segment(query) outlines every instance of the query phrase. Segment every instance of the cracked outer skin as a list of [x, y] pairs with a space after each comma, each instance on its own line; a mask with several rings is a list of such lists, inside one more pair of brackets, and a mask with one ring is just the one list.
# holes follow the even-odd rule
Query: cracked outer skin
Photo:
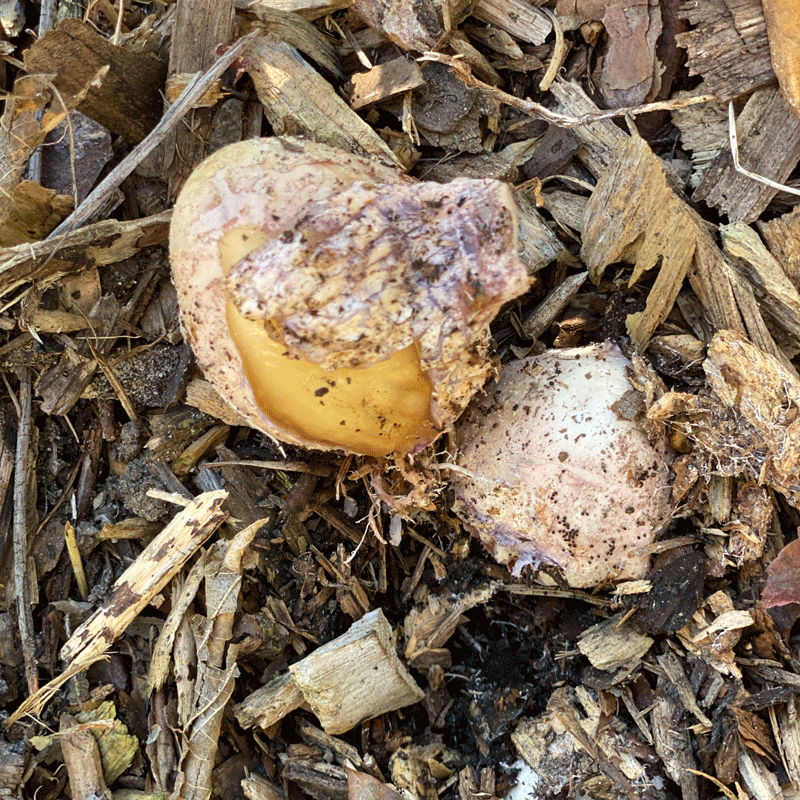
[[630, 363], [616, 346], [607, 341], [604, 345], [550, 351], [510, 364], [483, 398], [474, 402], [456, 428], [461, 471], [454, 472], [455, 510], [468, 529], [480, 539], [494, 557], [518, 574], [524, 566], [553, 565], [561, 569], [570, 587], [591, 587], [608, 580], [643, 578], [650, 558], [636, 551], [654, 540], [654, 527], [668, 514], [670, 501], [669, 469], [672, 453], [665, 439], [652, 445], [633, 420], [619, 418], [610, 406], [632, 389], [624, 374]]
[[[503, 303], [528, 289], [527, 273], [516, 254], [516, 215], [508, 186], [494, 181], [458, 181], [448, 185], [416, 183], [397, 170], [311, 142], [277, 137], [238, 143], [213, 154], [191, 175], [176, 204], [171, 228], [170, 251], [184, 328], [201, 368], [222, 397], [253, 426], [281, 441], [321, 449], [344, 449], [371, 455], [417, 452], [448, 427], [493, 370], [486, 356], [489, 323]], [[349, 376], [399, 363], [397, 385], [390, 386], [379, 421], [391, 429], [377, 444], [327, 435], [309, 436], [289, 414], [265, 406], [263, 392], [254, 392], [247, 377], [250, 361], [230, 335], [229, 320], [235, 331], [254, 331], [296, 364], [310, 362], [323, 370], [350, 369]], [[337, 378], [316, 389], [329, 409], [338, 401]], [[426, 397], [420, 424], [410, 409]], [[295, 398], [284, 398], [289, 412]]]

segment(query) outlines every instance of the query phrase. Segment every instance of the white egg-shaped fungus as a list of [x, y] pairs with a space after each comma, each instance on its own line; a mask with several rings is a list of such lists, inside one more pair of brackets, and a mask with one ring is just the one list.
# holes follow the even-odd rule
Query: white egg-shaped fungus
[[453, 475], [456, 512], [470, 531], [477, 535], [494, 557], [518, 574], [527, 564], [536, 568], [549, 563], [561, 569], [569, 586], [590, 587], [608, 580], [643, 578], [650, 558], [640, 550], [653, 541], [656, 526], [669, 514], [671, 451], [664, 436], [653, 444], [636, 420], [618, 414], [633, 390], [625, 374], [632, 364], [614, 344], [608, 342], [588, 347], [550, 350], [509, 365], [482, 398], [474, 402], [457, 426], [458, 460]]

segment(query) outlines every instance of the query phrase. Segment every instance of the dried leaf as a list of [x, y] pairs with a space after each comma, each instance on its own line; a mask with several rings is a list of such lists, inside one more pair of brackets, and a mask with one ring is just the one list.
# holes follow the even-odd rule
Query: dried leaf
[[766, 609], [800, 602], [800, 539], [796, 539], [784, 547], [767, 567], [767, 580], [762, 592], [762, 600]]

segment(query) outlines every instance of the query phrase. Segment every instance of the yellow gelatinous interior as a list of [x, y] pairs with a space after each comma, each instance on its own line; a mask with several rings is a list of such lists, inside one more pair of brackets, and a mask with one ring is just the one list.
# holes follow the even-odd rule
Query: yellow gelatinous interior
[[[285, 354], [285, 347], [267, 335], [264, 322], [243, 317], [232, 302], [228, 301], [226, 311], [230, 334], [241, 356], [247, 378], [260, 408], [274, 424], [309, 443], [341, 448], [365, 455], [378, 456], [407, 451], [432, 429], [430, 418], [432, 387], [429, 378], [421, 368], [417, 346], [412, 345], [381, 362], [368, 367], [325, 370], [318, 364], [292, 358]], [[261, 231], [240, 228], [227, 232], [219, 245], [224, 272], [267, 239]]]

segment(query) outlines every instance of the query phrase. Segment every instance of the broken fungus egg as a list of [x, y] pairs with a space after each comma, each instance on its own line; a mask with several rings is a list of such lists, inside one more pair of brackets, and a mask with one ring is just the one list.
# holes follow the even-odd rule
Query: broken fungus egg
[[509, 186], [496, 181], [459, 179], [449, 184], [417, 183], [398, 170], [319, 144], [291, 138], [245, 140], [215, 152], [190, 176], [176, 202], [171, 225], [170, 254], [185, 334], [207, 379], [227, 402], [253, 426], [281, 441], [323, 450], [338, 449], [371, 456], [417, 452], [448, 428], [493, 371], [487, 352], [490, 323], [503, 304], [529, 287], [527, 271], [517, 255], [516, 214]]
[[587, 347], [553, 350], [512, 363], [472, 406], [455, 428], [459, 451], [454, 477], [455, 511], [470, 531], [477, 535], [493, 556], [518, 574], [524, 566], [556, 565], [571, 587], [591, 587], [608, 580], [643, 578], [650, 558], [639, 550], [654, 540], [655, 528], [669, 512], [671, 451], [664, 437], [653, 444], [635, 421], [615, 414], [614, 406], [633, 390], [625, 375], [631, 364], [615, 344], [608, 342]]

